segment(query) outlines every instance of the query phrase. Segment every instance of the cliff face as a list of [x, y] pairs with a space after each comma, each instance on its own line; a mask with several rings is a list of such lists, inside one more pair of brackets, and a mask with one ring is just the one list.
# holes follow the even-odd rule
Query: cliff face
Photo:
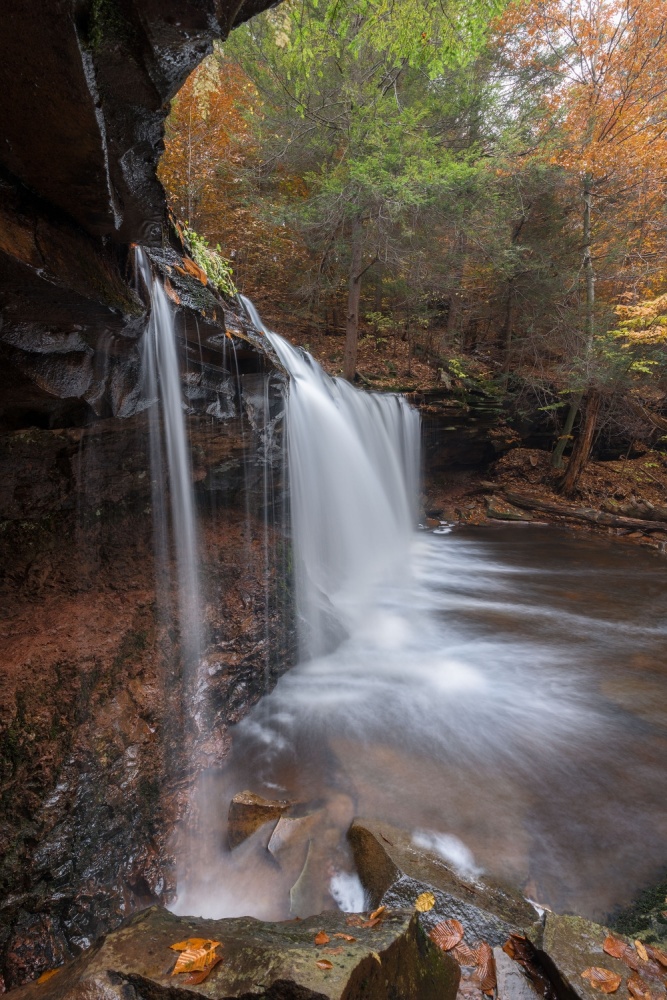
[[[228, 726], [241, 717], [289, 657], [283, 581], [271, 559], [280, 549], [282, 526], [267, 509], [252, 427], [256, 385], [273, 366], [231, 309], [208, 285], [175, 270], [182, 262], [156, 173], [169, 100], [216, 39], [269, 4], [264, 0], [6, 0], [0, 17], [0, 602], [0, 993], [58, 964], [137, 908], [174, 891], [170, 839], [187, 806], [187, 791], [198, 768], [220, 765], [229, 744]], [[177, 624], [156, 594], [147, 423], [153, 417], [142, 409], [138, 339], [145, 326], [146, 304], [136, 287], [132, 243], [147, 245], [157, 268], [172, 278], [181, 332], [201, 536], [210, 699], [206, 719], [192, 718], [184, 708], [184, 680]], [[264, 582], [268, 550], [271, 569], [268, 588]]]
[[[80, 0], [7, 0], [0, 14], [0, 310], [0, 426], [55, 426], [81, 422], [90, 380], [86, 372], [100, 344], [115, 340], [120, 355], [142, 329], [145, 307], [134, 290], [129, 244], [164, 247], [170, 242], [164, 194], [155, 174], [169, 101], [192, 70], [210, 50], [213, 41], [268, 5], [267, 0]], [[82, 354], [89, 358], [81, 374]]]

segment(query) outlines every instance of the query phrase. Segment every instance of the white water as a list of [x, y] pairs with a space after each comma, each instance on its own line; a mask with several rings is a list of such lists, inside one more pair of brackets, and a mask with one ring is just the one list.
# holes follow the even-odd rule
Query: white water
[[290, 376], [285, 418], [297, 606], [299, 616], [301, 660], [328, 653], [376, 614], [374, 598], [379, 585], [400, 581], [408, 571], [410, 547], [415, 526], [420, 456], [420, 415], [399, 396], [358, 391], [346, 381], [329, 377], [311, 356], [270, 331], [264, 325], [253, 303], [242, 295], [241, 300], [254, 325], [267, 337]]
[[[150, 318], [141, 344], [144, 391], [148, 400], [157, 402], [160, 412], [152, 415], [150, 422], [150, 440], [153, 507], [157, 571], [164, 578], [157, 581], [162, 600], [166, 601], [171, 588], [165, 582], [170, 574], [169, 550], [172, 546], [175, 556], [177, 604], [182, 654], [185, 664], [191, 668], [198, 665], [201, 653], [201, 601], [198, 569], [199, 561], [190, 452], [186, 431], [173, 313], [161, 282], [154, 277], [146, 254], [140, 247], [136, 252], [139, 271], [150, 295]], [[167, 513], [164, 495], [165, 458], [170, 508]]]
[[[252, 915], [270, 920], [365, 904], [344, 837], [354, 814], [375, 816], [412, 831], [416, 843], [428, 844], [468, 876], [484, 871], [510, 878], [534, 898], [599, 917], [663, 862], [667, 809], [656, 790], [664, 783], [665, 765], [652, 748], [653, 725], [667, 747], [667, 724], [650, 701], [659, 661], [650, 661], [644, 690], [639, 672], [628, 683], [627, 666], [639, 648], [659, 657], [667, 634], [657, 618], [659, 571], [643, 597], [631, 598], [648, 566], [638, 566], [633, 579], [620, 554], [605, 562], [605, 549], [532, 527], [447, 536], [413, 532], [412, 513], [417, 482], [417, 419], [403, 403], [390, 397], [378, 399], [328, 378], [315, 362], [263, 327], [290, 375], [287, 421], [294, 554], [302, 628], [302, 659], [233, 731], [233, 752], [222, 772], [202, 776], [199, 793], [207, 823], [196, 862], [179, 888], [178, 911], [213, 917]], [[290, 798], [300, 805], [279, 838], [265, 827], [231, 852], [225, 847], [225, 819], [231, 796], [246, 788], [271, 798]]]

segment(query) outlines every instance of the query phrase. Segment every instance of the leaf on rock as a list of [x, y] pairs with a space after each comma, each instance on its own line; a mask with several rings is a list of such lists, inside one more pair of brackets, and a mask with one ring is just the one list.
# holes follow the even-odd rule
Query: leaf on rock
[[168, 278], [165, 278], [163, 285], [165, 291], [170, 300], [177, 305], [181, 305], [181, 300], [178, 294], [171, 284]]
[[216, 951], [216, 946], [219, 942], [206, 941], [204, 946], [193, 948], [188, 948], [180, 953], [171, 976], [186, 972], [194, 972], [206, 969], [210, 966], [216, 965], [219, 958]]
[[469, 947], [465, 941], [462, 941], [450, 951], [451, 953], [458, 963], [463, 966], [467, 966], [471, 967], [477, 965], [477, 957], [476, 952]]
[[204, 269], [197, 264], [192, 260], [186, 257], [187, 258], [183, 258], [183, 267], [186, 272], [197, 279], [204, 285], [208, 283], [208, 278]]
[[320, 946], [324, 945], [329, 943], [330, 939], [328, 935], [322, 930], [315, 935], [314, 941], [315, 945]]
[[435, 905], [435, 897], [433, 893], [429, 891], [427, 891], [420, 894], [415, 901], [415, 909], [419, 912], [426, 912], [431, 910]]
[[610, 955], [621, 960], [632, 969], [636, 971], [639, 965], [636, 952], [631, 946], [622, 940], [608, 934], [603, 944], [603, 950]]
[[171, 950], [182, 952], [188, 949], [193, 949], [206, 947], [210, 948], [218, 946], [222, 943], [208, 939], [198, 938], [189, 938], [187, 940], [173, 944], [169, 946]]
[[656, 947], [651, 945], [646, 945], [645, 949], [649, 957], [664, 967], [667, 967], [667, 953]]
[[381, 905], [369, 915], [369, 921], [376, 921], [385, 915], [386, 909], [385, 905]]
[[316, 962], [317, 967], [325, 971], [333, 969], [333, 963], [326, 959], [321, 959]]
[[37, 982], [39, 984], [46, 982], [56, 975], [61, 972], [61, 968], [56, 968], [44, 972], [38, 977]]
[[333, 954], [335, 955], [342, 954], [344, 950], [342, 946], [327, 948], [325, 950], [327, 954]]
[[630, 994], [636, 1000], [652, 1000], [650, 990], [647, 984], [634, 972], [629, 978], [627, 983], [627, 987]]
[[462, 941], [464, 934], [464, 930], [462, 924], [457, 919], [449, 919], [439, 923], [430, 931], [429, 936], [436, 945], [444, 951], [448, 951], [454, 948]]
[[638, 954], [642, 961], [648, 961], [648, 957], [647, 950], [643, 943], [638, 939], [634, 941], [635, 948]]
[[352, 942], [357, 941], [355, 937], [349, 934], [338, 932], [334, 933], [333, 937], [342, 939], [348, 942]]
[[181, 981], [185, 984], [190, 985], [199, 985], [206, 979], [218, 963], [222, 961], [222, 957], [216, 953], [212, 961], [206, 968], [196, 971], [184, 975]]
[[588, 979], [593, 987], [607, 994], [615, 992], [621, 984], [622, 980], [621, 976], [605, 968], [599, 967], [589, 967], [581, 973], [582, 977]]
[[481, 942], [476, 949], [477, 967], [477, 973], [482, 991], [487, 994], [492, 994], [496, 987], [496, 973], [495, 962], [493, 956], [493, 952], [490, 946], [487, 942]]

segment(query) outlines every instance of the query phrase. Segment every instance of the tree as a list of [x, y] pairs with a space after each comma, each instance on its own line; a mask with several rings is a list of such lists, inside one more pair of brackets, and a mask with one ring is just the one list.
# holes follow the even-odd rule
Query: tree
[[585, 289], [579, 353], [573, 367], [577, 375], [565, 423], [553, 455], [553, 465], [559, 468], [580, 407], [585, 406], [584, 422], [563, 483], [564, 492], [571, 492], [591, 450], [599, 408], [595, 369], [601, 358], [596, 353], [596, 260], [601, 248], [596, 243], [593, 206], [596, 201], [628, 197], [640, 178], [649, 171], [658, 177], [667, 165], [667, 45], [667, 4], [662, 0], [587, 0], [584, 4], [571, 0], [540, 0], [534, 3], [516, 4], [507, 12], [503, 25], [513, 32], [513, 45], [519, 63], [548, 70], [549, 81], [544, 101], [545, 118], [534, 139], [538, 154], [579, 177], [581, 186], [582, 268]]
[[262, 116], [255, 119], [265, 164], [281, 165], [304, 176], [308, 194], [294, 208], [290, 222], [299, 227], [319, 262], [310, 275], [318, 285], [328, 278], [337, 285], [341, 266], [346, 268], [347, 299], [344, 374], [349, 380], [355, 375], [362, 280], [378, 262], [387, 270], [404, 269], [413, 249], [412, 238], [421, 215], [471, 171], [465, 155], [453, 155], [439, 140], [427, 80], [454, 63], [466, 61], [481, 43], [484, 27], [496, 5], [490, 0], [446, 7], [430, 0], [409, 0], [399, 5], [379, 0], [357, 4], [333, 0], [326, 6], [288, 4], [235, 32], [228, 49], [257, 87], [264, 101]]

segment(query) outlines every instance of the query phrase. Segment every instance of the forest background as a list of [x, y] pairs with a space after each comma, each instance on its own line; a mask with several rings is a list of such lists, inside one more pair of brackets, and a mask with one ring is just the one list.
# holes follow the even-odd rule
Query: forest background
[[642, 442], [660, 452], [667, 447], [667, 214], [667, 0], [526, 0], [505, 6], [496, 0], [444, 4], [430, 0], [288, 0], [240, 28], [199, 67], [173, 101], [160, 176], [193, 251], [219, 274], [221, 286], [251, 296], [269, 325], [313, 352], [329, 371], [380, 389], [429, 392], [479, 388], [513, 421], [527, 415], [550, 431], [552, 469], [567, 468], [560, 489], [572, 494], [593, 447], [613, 456]]

